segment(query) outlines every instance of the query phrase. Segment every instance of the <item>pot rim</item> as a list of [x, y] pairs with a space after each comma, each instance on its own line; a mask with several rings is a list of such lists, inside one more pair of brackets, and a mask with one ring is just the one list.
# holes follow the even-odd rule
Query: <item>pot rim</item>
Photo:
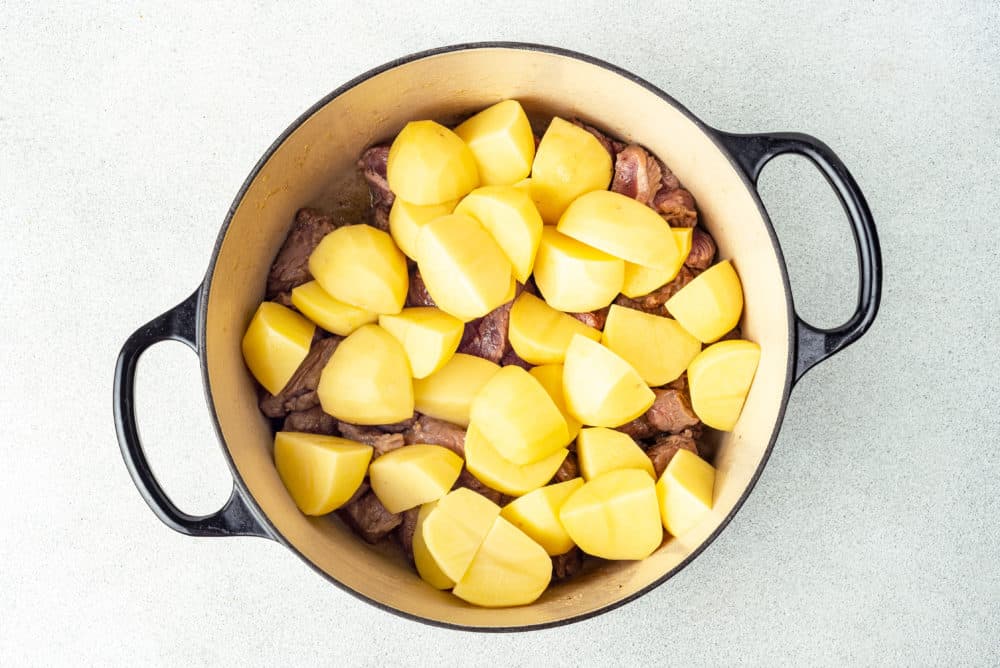
[[[501, 633], [547, 629], [582, 621], [614, 610], [657, 588], [682, 570], [712, 544], [737, 514], [755, 487], [770, 457], [782, 425], [793, 383], [796, 357], [796, 321], [786, 263], [774, 228], [753, 182], [731, 151], [719, 138], [719, 131], [705, 123], [663, 90], [627, 70], [592, 56], [564, 48], [535, 43], [506, 41], [481, 41], [455, 44], [412, 53], [395, 59], [364, 72], [330, 92], [298, 117], [274, 140], [254, 166], [238, 191], [227, 213], [214, 246], [207, 270], [198, 292], [196, 338], [203, 387], [208, 405], [211, 422], [234, 480], [234, 485], [249, 511], [274, 539], [292, 552], [313, 570], [343, 591], [382, 610], [406, 619], [438, 627], [461, 631]], [[206, 350], [206, 331], [208, 299], [220, 250], [233, 218], [247, 191], [266, 163], [291, 134], [329, 102], [375, 76], [408, 63], [447, 53], [487, 49], [510, 49], [541, 52], [570, 58], [603, 68], [643, 87], [680, 112], [704, 132], [731, 164], [749, 192], [765, 224], [768, 236], [778, 260], [789, 325], [785, 382], [773, 432], [759, 464], [737, 502], [708, 538], [676, 566], [652, 583], [619, 600], [594, 610], [545, 623], [502, 627], [460, 625], [420, 616], [388, 605], [346, 585], [320, 568], [281, 534], [260, 507], [238, 471], [221, 429], [209, 380]]]

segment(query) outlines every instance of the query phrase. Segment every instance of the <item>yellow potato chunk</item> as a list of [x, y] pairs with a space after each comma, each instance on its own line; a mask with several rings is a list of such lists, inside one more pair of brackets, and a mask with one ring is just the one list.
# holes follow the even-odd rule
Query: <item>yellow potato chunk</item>
[[412, 444], [393, 450], [375, 459], [371, 464], [369, 472], [371, 486], [374, 493], [389, 512], [397, 513], [440, 498], [450, 490], [460, 474], [463, 464], [463, 459], [450, 450], [441, 446], [425, 444]]
[[283, 483], [298, 507], [304, 514], [314, 516], [327, 514], [340, 507], [350, 499], [360, 486], [365, 476], [373, 451], [373, 447], [342, 438], [309, 433], [289, 432], [279, 432], [275, 435], [274, 456], [276, 468]]
[[528, 372], [542, 385], [566, 420], [568, 431], [569, 442], [575, 440], [581, 426], [580, 422], [570, 414], [566, 406], [563, 388], [563, 366], [559, 364], [546, 364], [532, 367]]
[[679, 250], [667, 222], [651, 208], [629, 197], [613, 191], [599, 190], [582, 195], [571, 203], [559, 220], [557, 228], [561, 233], [608, 254], [636, 264], [654, 267], [677, 263]]
[[416, 410], [426, 415], [467, 427], [469, 423], [472, 400], [483, 386], [500, 370], [501, 366], [482, 358], [462, 353], [456, 353], [440, 370], [423, 379], [417, 379], [413, 383]]
[[509, 521], [535, 541], [551, 556], [564, 554], [574, 547], [574, 543], [559, 520], [559, 511], [565, 501], [584, 484], [583, 478], [574, 478], [567, 481], [539, 488], [516, 499], [503, 508], [501, 516]]
[[521, 367], [512, 365], [501, 368], [479, 391], [471, 403], [470, 424], [476, 427], [484, 434], [503, 457], [518, 465], [524, 465], [542, 460], [565, 446], [569, 441], [567, 425], [555, 403], [539, 382]]
[[546, 224], [555, 224], [571, 202], [580, 196], [591, 191], [608, 189], [612, 174], [611, 157], [596, 138], [587, 131], [556, 116], [552, 121], [542, 138], [535, 155], [531, 176], [532, 195]]
[[422, 505], [418, 513], [412, 543], [413, 556], [416, 568], [422, 579], [433, 587], [440, 590], [451, 589], [455, 584], [440, 568], [428, 550], [423, 535], [423, 526], [427, 516], [437, 507], [437, 501]]
[[502, 101], [476, 114], [455, 128], [455, 132], [468, 146], [474, 155], [481, 181], [485, 185], [509, 185], [529, 176], [535, 152], [534, 138], [528, 118], [518, 101], [510, 99]]
[[327, 331], [342, 336], [348, 335], [363, 325], [375, 322], [379, 317], [377, 313], [356, 307], [333, 298], [314, 280], [292, 289], [291, 301], [306, 317]]
[[731, 330], [738, 324], [743, 308], [743, 294], [740, 281], [730, 262], [726, 260], [714, 265], [699, 275], [667, 301], [665, 305], [670, 314], [689, 332], [704, 343], [712, 343]]
[[397, 315], [383, 315], [378, 318], [379, 325], [396, 338], [403, 347], [409, 361], [413, 378], [422, 379], [442, 368], [453, 356], [461, 340], [465, 325], [461, 321], [434, 307], [413, 307], [404, 309]]
[[740, 340], [728, 340], [711, 345], [699, 354], [688, 367], [688, 379], [693, 410], [702, 421], [709, 426], [724, 431], [730, 431], [735, 427], [754, 377], [760, 358], [760, 346], [750, 341]]
[[422, 527], [422, 538], [429, 554], [443, 574], [453, 582], [461, 580], [501, 511], [499, 506], [481, 495], [466, 488], [457, 488], [440, 499], [426, 517]]
[[602, 337], [602, 343], [632, 365], [646, 383], [653, 387], [664, 385], [678, 378], [701, 350], [701, 342], [690, 334], [674, 320], [613, 304], [609, 310]]
[[715, 468], [690, 451], [680, 449], [671, 459], [656, 486], [657, 497], [663, 526], [671, 535], [678, 536], [695, 526], [712, 507], [714, 490]]
[[639, 469], [647, 472], [651, 478], [655, 479], [655, 471], [650, 459], [631, 437], [622, 432], [607, 428], [595, 427], [580, 430], [577, 440], [577, 453], [581, 473], [586, 480], [591, 480], [609, 471], [621, 469]]
[[624, 261], [565, 236], [550, 227], [544, 227], [535, 261], [534, 274], [536, 284], [543, 297], [554, 308], [561, 311], [576, 312], [593, 311], [607, 306], [620, 293], [624, 280]]
[[678, 247], [678, 253], [672, 262], [654, 267], [649, 267], [628, 262], [625, 263], [624, 282], [621, 292], [629, 298], [635, 298], [648, 294], [673, 280], [678, 274], [690, 252], [692, 240], [692, 228], [672, 228], [671, 232]]
[[570, 344], [564, 364], [563, 385], [567, 408], [582, 424], [605, 427], [617, 427], [641, 415], [652, 405], [655, 396], [633, 367], [619, 356], [604, 346], [584, 336], [575, 335]]
[[608, 472], [587, 482], [564, 502], [560, 510], [560, 521], [573, 541], [586, 553], [607, 559], [645, 559], [662, 543], [663, 533], [654, 481], [646, 472], [638, 469], [620, 469]]
[[601, 332], [564, 313], [553, 308], [541, 299], [527, 292], [523, 292], [512, 305], [509, 318], [509, 340], [515, 352], [523, 359], [532, 365], [559, 364], [564, 360], [566, 351], [572, 338], [577, 333], [596, 341], [601, 339]]
[[379, 313], [397, 313], [403, 308], [408, 288], [408, 274], [405, 258], [388, 234], [369, 225], [360, 224], [341, 227], [325, 236], [309, 258], [309, 271], [320, 285], [331, 297], [364, 310]]
[[390, 424], [410, 418], [414, 411], [414, 395], [409, 365], [405, 351], [395, 338], [381, 327], [370, 324], [361, 327], [341, 342], [322, 371], [317, 391], [323, 410], [337, 419], [360, 425]]
[[511, 264], [502, 249], [480, 223], [468, 216], [454, 214], [438, 218], [424, 225], [418, 240], [418, 266], [428, 292], [440, 309], [465, 322], [483, 316], [504, 303], [511, 284]]
[[242, 351], [247, 367], [260, 384], [271, 394], [278, 394], [285, 386], [309, 352], [315, 328], [313, 324], [292, 310], [273, 302], [262, 302], [254, 314], [242, 340]]
[[474, 190], [459, 202], [455, 210], [456, 214], [466, 215], [478, 221], [495, 240], [511, 263], [514, 277], [523, 284], [531, 274], [542, 232], [543, 224], [540, 216], [530, 197], [522, 191], [511, 186], [486, 186]]
[[422, 206], [409, 203], [397, 196], [390, 210], [389, 219], [389, 230], [393, 239], [401, 251], [411, 259], [416, 260], [417, 252], [417, 240], [424, 225], [434, 219], [452, 213], [460, 200], [453, 200], [446, 203]]
[[474, 154], [462, 139], [451, 130], [433, 121], [424, 120], [409, 122], [397, 136], [390, 147], [387, 164], [387, 178], [390, 189], [405, 201], [421, 206], [439, 204], [460, 198], [479, 185], [479, 176]]
[[502, 517], [498, 516], [465, 574], [455, 585], [453, 592], [456, 596], [470, 603], [485, 607], [505, 607], [529, 604], [537, 599], [548, 586], [552, 573], [552, 562], [544, 549], [524, 533]]
[[569, 450], [561, 448], [539, 460], [525, 465], [518, 465], [505, 458], [473, 423], [466, 432], [465, 447], [466, 465], [470, 473], [492, 489], [514, 496], [525, 494], [542, 486], [551, 480], [567, 455]]

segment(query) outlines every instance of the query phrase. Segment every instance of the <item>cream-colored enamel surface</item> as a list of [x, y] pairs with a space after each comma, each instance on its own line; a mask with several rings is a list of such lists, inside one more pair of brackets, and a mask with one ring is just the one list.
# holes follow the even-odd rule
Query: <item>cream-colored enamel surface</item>
[[[560, 55], [508, 48], [492, 48], [435, 55], [374, 76], [326, 104], [293, 133], [269, 159], [243, 197], [223, 241], [211, 280], [206, 325], [208, 382], [223, 435], [241, 477], [277, 530], [312, 563], [349, 587], [374, 600], [410, 614], [457, 625], [503, 627], [544, 624], [592, 612], [634, 594], [669, 572], [704, 542], [736, 504], [753, 477], [775, 429], [786, 381], [789, 324], [780, 266], [763, 221], [741, 178], [708, 136], [680, 112], [644, 88], [600, 67]], [[321, 201], [333, 181], [351, 171], [359, 153], [370, 144], [392, 137], [409, 119], [447, 119], [478, 110], [505, 98], [518, 98], [529, 112], [581, 118], [620, 137], [645, 144], [668, 164], [695, 196], [705, 224], [718, 242], [720, 257], [732, 259], [745, 290], [744, 336], [760, 343], [763, 351], [757, 376], [736, 431], [721, 436], [714, 510], [689, 534], [668, 541], [646, 561], [605, 563], [565, 583], [554, 584], [535, 604], [514, 609], [478, 609], [425, 584], [397, 552], [369, 547], [336, 520], [302, 516], [281, 484], [271, 458], [272, 435], [256, 404], [256, 390], [240, 356], [240, 338], [263, 294], [267, 270], [299, 207]]]

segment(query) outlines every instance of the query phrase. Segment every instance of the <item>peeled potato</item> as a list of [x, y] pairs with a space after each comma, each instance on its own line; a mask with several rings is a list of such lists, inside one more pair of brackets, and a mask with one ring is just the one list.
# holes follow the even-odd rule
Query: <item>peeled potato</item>
[[662, 542], [663, 534], [655, 484], [652, 478], [644, 471], [636, 469], [621, 469], [608, 472], [585, 483], [564, 502], [560, 510], [560, 521], [573, 541], [586, 553], [607, 559], [644, 559], [654, 552]]
[[541, 236], [543, 223], [533, 202], [527, 194], [511, 186], [487, 186], [478, 188], [462, 199], [455, 209], [456, 214], [466, 215], [478, 221], [494, 239], [511, 262], [513, 275], [518, 281], [525, 283], [531, 273]]
[[474, 154], [461, 138], [449, 129], [433, 121], [424, 120], [409, 122], [397, 136], [390, 147], [387, 164], [387, 178], [390, 189], [405, 201], [421, 206], [439, 204], [460, 198], [479, 185], [479, 176]]
[[426, 415], [467, 427], [469, 423], [472, 400], [483, 386], [500, 370], [501, 366], [482, 358], [462, 353], [455, 353], [449, 361], [439, 370], [424, 379], [418, 379], [413, 382], [416, 411]]
[[587, 192], [607, 189], [612, 177], [612, 164], [610, 155], [595, 137], [587, 131], [556, 116], [552, 121], [542, 138], [536, 152], [531, 175], [532, 195], [546, 224], [555, 224], [572, 201]]
[[633, 366], [645, 382], [652, 387], [661, 386], [678, 378], [701, 350], [701, 342], [690, 334], [675, 320], [612, 304], [608, 314], [602, 336], [603, 344]]
[[315, 328], [313, 324], [292, 310], [273, 302], [262, 302], [254, 314], [242, 340], [242, 352], [248, 368], [260, 384], [271, 394], [278, 394], [288, 382], [309, 352]]
[[421, 578], [433, 587], [441, 590], [450, 589], [455, 585], [454, 581], [444, 574], [427, 548], [423, 535], [423, 526], [427, 517], [436, 507], [437, 501], [422, 505], [418, 513], [412, 543], [412, 548], [415, 566]]
[[570, 443], [576, 438], [581, 426], [580, 422], [570, 414], [566, 406], [563, 388], [563, 366], [559, 364], [533, 366], [529, 372], [543, 387], [550, 396], [566, 421], [568, 429], [568, 436]]
[[434, 307], [413, 307], [404, 309], [397, 315], [384, 315], [379, 317], [379, 325], [395, 337], [403, 347], [409, 361], [413, 378], [418, 379], [424, 378], [440, 369], [452, 358], [460, 342], [465, 327], [461, 321]]
[[379, 317], [377, 313], [356, 307], [333, 298], [314, 280], [292, 289], [291, 301], [300, 312], [322, 328], [332, 333], [342, 336], [348, 335], [364, 324], [375, 322]]
[[649, 267], [629, 262], [625, 262], [624, 282], [621, 293], [630, 298], [636, 298], [646, 295], [673, 280], [678, 274], [690, 252], [692, 241], [692, 228], [672, 228], [671, 232], [678, 247], [678, 254], [669, 262], [660, 266]]
[[636, 264], [654, 267], [677, 263], [679, 256], [679, 249], [665, 220], [651, 208], [634, 199], [613, 191], [599, 190], [581, 195], [570, 204], [559, 220], [557, 228], [561, 233], [608, 254]]
[[339, 344], [321, 374], [317, 391], [323, 410], [339, 420], [361, 425], [391, 424], [410, 418], [414, 411], [414, 397], [410, 369], [406, 354], [399, 342], [383, 328], [370, 324], [358, 329]]
[[650, 459], [631, 437], [622, 432], [606, 428], [596, 427], [581, 429], [577, 441], [577, 452], [581, 474], [587, 480], [593, 479], [609, 471], [621, 469], [639, 469], [647, 472], [651, 478], [655, 479], [655, 471]]
[[549, 456], [566, 445], [569, 441], [567, 425], [555, 403], [539, 382], [521, 367], [510, 365], [501, 368], [478, 392], [472, 402], [470, 417], [470, 424], [482, 431], [503, 457], [518, 465], [530, 464]]
[[525, 465], [518, 465], [505, 458], [480, 430], [472, 423], [466, 434], [465, 445], [466, 467], [475, 477], [492, 489], [514, 496], [525, 494], [542, 486], [551, 480], [568, 454], [568, 449], [561, 448], [539, 460]]
[[509, 340], [515, 352], [528, 363], [536, 365], [545, 364], [557, 364], [562, 362], [570, 341], [575, 334], [580, 334], [596, 341], [601, 339], [601, 332], [564, 313], [553, 308], [537, 297], [527, 292], [523, 292], [512, 305], [509, 318]]
[[373, 447], [342, 438], [309, 433], [289, 432], [279, 432], [275, 435], [274, 450], [275, 464], [280, 477], [299, 509], [306, 515], [324, 515], [333, 511], [348, 501], [361, 485], [372, 457]]
[[548, 554], [554, 556], [566, 553], [574, 547], [574, 543], [559, 520], [559, 511], [565, 500], [584, 484], [583, 478], [574, 478], [564, 482], [545, 486], [530, 492], [512, 501], [502, 509], [500, 514], [544, 548]]
[[620, 258], [616, 258], [561, 234], [551, 227], [544, 227], [534, 267], [534, 276], [537, 287], [544, 298], [554, 309], [570, 312], [592, 311], [608, 306], [621, 290], [624, 280], [624, 263]]
[[401, 251], [411, 259], [416, 260], [418, 237], [424, 225], [434, 219], [452, 213], [460, 200], [454, 200], [440, 204], [422, 206], [409, 203], [396, 196], [390, 211], [389, 216], [389, 230], [393, 239]]
[[563, 384], [568, 411], [584, 424], [605, 427], [617, 427], [641, 415], [652, 405], [655, 396], [633, 367], [619, 356], [604, 346], [584, 336], [575, 335], [570, 344], [564, 363]]
[[665, 529], [674, 536], [679, 536], [697, 524], [712, 507], [714, 490], [715, 468], [693, 453], [682, 449], [677, 452], [668, 464], [656, 487], [662, 522]]
[[730, 431], [735, 427], [754, 377], [760, 358], [760, 346], [750, 341], [740, 340], [728, 340], [711, 345], [699, 354], [688, 367], [688, 380], [693, 411], [708, 426], [724, 431]]
[[425, 444], [412, 444], [393, 450], [375, 459], [371, 464], [369, 473], [372, 490], [389, 513], [397, 513], [440, 498], [450, 490], [460, 474], [463, 464], [463, 459], [450, 450], [441, 446]]
[[341, 227], [325, 236], [309, 258], [309, 271], [323, 289], [333, 298], [367, 311], [379, 313], [397, 313], [403, 308], [408, 288], [408, 274], [405, 258], [388, 234], [369, 225], [360, 224]]
[[511, 263], [501, 248], [479, 222], [467, 216], [454, 214], [435, 219], [424, 226], [418, 241], [418, 266], [428, 292], [440, 309], [465, 322], [481, 317], [504, 303], [511, 284]]
[[534, 138], [529, 121], [519, 102], [515, 100], [504, 100], [476, 114], [455, 128], [455, 132], [468, 146], [474, 155], [481, 181], [485, 185], [509, 185], [529, 176], [535, 152]]
[[738, 324], [743, 308], [743, 295], [741, 283], [729, 260], [725, 260], [714, 265], [699, 275], [667, 301], [665, 305], [670, 314], [689, 332], [704, 343], [709, 343], [715, 341], [731, 330]]
[[422, 537], [429, 554], [445, 576], [455, 582], [461, 580], [500, 513], [501, 507], [479, 494], [464, 487], [455, 489], [440, 499], [424, 520]]
[[551, 580], [552, 562], [544, 549], [524, 533], [502, 517], [498, 516], [464, 575], [455, 585], [453, 592], [456, 596], [470, 603], [486, 607], [503, 607], [529, 604], [536, 600], [546, 588]]

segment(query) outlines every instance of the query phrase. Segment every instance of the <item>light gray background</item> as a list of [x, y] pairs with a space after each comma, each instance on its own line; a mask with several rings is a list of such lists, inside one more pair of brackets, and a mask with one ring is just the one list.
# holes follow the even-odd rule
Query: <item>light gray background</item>
[[[1000, 664], [1000, 459], [998, 455], [998, 207], [1000, 18], [996, 3], [754, 5], [597, 2], [569, 8], [506, 1], [478, 7], [439, 1], [429, 10], [399, 10], [378, 2], [275, 5], [148, 3], [99, 9], [91, 3], [52, 8], [0, 2], [0, 274], [3, 341], [2, 421], [6, 442], [0, 476], [0, 664], [29, 664], [556, 665], [649, 662], [676, 664]], [[487, 39], [538, 41], [580, 50], [623, 66], [663, 88], [713, 126], [736, 131], [800, 130], [826, 140], [851, 168], [868, 197], [882, 236], [886, 278], [881, 316], [863, 341], [813, 370], [795, 390], [771, 462], [736, 520], [702, 556], [665, 586], [618, 611], [570, 627], [529, 634], [484, 636], [426, 627], [379, 611], [331, 587], [279, 545], [261, 539], [188, 539], [160, 525], [139, 497], [119, 457], [111, 417], [111, 374], [119, 347], [130, 331], [188, 295], [200, 279], [230, 200], [263, 150], [300, 113], [340, 83], [391, 58], [444, 44]], [[203, 402], [196, 358], [179, 344], [164, 344], [143, 358], [139, 394], [142, 429], [157, 472], [182, 507], [200, 513], [218, 508], [231, 486]], [[786, 250], [799, 310], [818, 324], [834, 325], [849, 315], [856, 285], [853, 248], [843, 216], [820, 176], [801, 159], [787, 158], [768, 166], [760, 187]]]

